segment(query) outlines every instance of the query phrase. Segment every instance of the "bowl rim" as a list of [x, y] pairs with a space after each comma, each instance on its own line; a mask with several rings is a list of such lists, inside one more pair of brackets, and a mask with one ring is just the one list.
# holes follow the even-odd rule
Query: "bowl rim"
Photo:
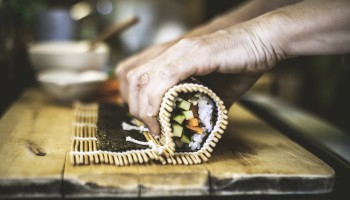
[[[89, 84], [96, 83], [104, 82], [108, 80], [108, 74], [106, 74], [106, 73], [94, 70], [88, 70], [81, 72], [66, 70], [47, 70], [49, 71], [45, 71], [38, 73], [36, 79], [39, 83], [44, 84], [52, 84], [63, 87], [75, 85]], [[69, 74], [78, 76], [84, 73], [90, 73], [88, 72], [98, 73], [99, 75], [99, 77], [95, 79], [89, 80], [77, 80], [73, 82], [71, 81], [62, 82], [53, 80], [45, 80], [44, 76], [54, 76], [55, 72], [57, 74], [62, 74], [62, 72], [69, 73]]]
[[32, 54], [41, 55], [39, 54], [46, 55], [50, 54], [53, 55], [61, 55], [65, 54], [66, 55], [70, 55], [75, 54], [73, 55], [79, 54], [83, 55], [90, 54], [108, 54], [110, 51], [110, 49], [106, 42], [100, 42], [98, 43], [96, 48], [92, 51], [85, 49], [74, 51], [66, 51], [51, 49], [48, 52], [47, 50], [49, 49], [36, 49], [41, 46], [47, 45], [49, 47], [44, 47], [46, 48], [50, 47], [52, 44], [52, 48], [56, 45], [67, 45], [67, 49], [69, 44], [70, 45], [78, 47], [80, 44], [80, 48], [83, 46], [88, 46], [89, 42], [90, 41], [84, 40], [67, 40], [69, 41], [63, 40], [65, 41], [44, 41], [33, 43], [28, 46], [28, 50], [30, 54]]

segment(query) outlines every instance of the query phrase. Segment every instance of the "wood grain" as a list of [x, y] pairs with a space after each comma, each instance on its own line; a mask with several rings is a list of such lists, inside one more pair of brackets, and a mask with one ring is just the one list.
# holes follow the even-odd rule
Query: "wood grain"
[[141, 197], [161, 197], [168, 196], [166, 197], [175, 196], [194, 196], [209, 195], [210, 190], [209, 179], [209, 174], [207, 170], [204, 165], [165, 165], [153, 164], [151, 165], [143, 166], [139, 166], [140, 188], [141, 189], [140, 193]]
[[0, 121], [0, 197], [65, 197], [69, 198], [78, 197], [137, 197], [211, 195], [266, 194], [324, 193], [331, 191], [334, 178], [334, 171], [319, 159], [289, 139], [237, 104], [231, 109], [229, 114], [230, 122], [227, 130], [213, 152], [209, 162], [200, 165], [188, 166], [161, 165], [153, 163], [146, 165], [139, 165], [120, 167], [108, 165], [72, 166], [68, 154], [71, 142], [72, 108], [60, 106], [39, 89], [31, 88], [24, 93], [18, 101], [14, 103]]
[[228, 128], [225, 133], [224, 137], [220, 142], [206, 166], [210, 172], [213, 191], [213, 195], [257, 194], [273, 194], [302, 193], [306, 194], [330, 192], [333, 184], [334, 172], [330, 167], [306, 150], [275, 130], [240, 106], [234, 105], [229, 113], [230, 123]]
[[61, 197], [62, 193], [61, 190], [62, 170], [64, 166], [65, 158], [70, 142], [71, 108], [60, 106], [53, 104], [53, 100], [37, 89], [30, 89], [24, 93], [21, 97], [8, 111], [3, 117], [0, 122], [0, 143], [1, 147], [0, 152], [0, 197]]
[[111, 165], [100, 165], [78, 166], [72, 166], [67, 155], [66, 165], [64, 171], [64, 197], [70, 198], [99, 197], [139, 197], [139, 186], [138, 167], [137, 165], [120, 167]]

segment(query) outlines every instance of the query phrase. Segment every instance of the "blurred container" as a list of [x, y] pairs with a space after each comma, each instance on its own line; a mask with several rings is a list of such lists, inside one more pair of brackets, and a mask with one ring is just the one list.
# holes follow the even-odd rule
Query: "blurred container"
[[49, 70], [38, 74], [38, 80], [42, 87], [50, 94], [58, 100], [64, 102], [70, 102], [76, 100], [81, 100], [95, 95], [100, 88], [103, 84], [108, 78], [107, 74], [103, 72], [95, 71], [89, 71], [79, 72], [60, 70]]
[[34, 22], [33, 27], [34, 35], [34, 41], [65, 40], [70, 40], [74, 39], [75, 35], [75, 29], [76, 23], [71, 17], [68, 9], [62, 8], [53, 8], [55, 9], [50, 9], [39, 12], [34, 15]]
[[108, 46], [104, 43], [99, 43], [93, 50], [89, 50], [89, 42], [83, 41], [64, 41], [60, 42], [46, 42], [34, 44], [29, 47], [29, 51], [30, 59], [36, 71], [40, 71], [50, 69], [66, 69], [78, 71], [86, 70], [90, 69], [95, 70], [102, 70], [108, 59], [109, 55], [109, 50]]

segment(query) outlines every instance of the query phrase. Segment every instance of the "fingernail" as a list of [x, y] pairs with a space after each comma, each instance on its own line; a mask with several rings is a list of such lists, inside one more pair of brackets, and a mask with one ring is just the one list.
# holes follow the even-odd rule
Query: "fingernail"
[[151, 133], [152, 135], [155, 139], [159, 139], [160, 136], [156, 134], [152, 133]]
[[146, 115], [149, 117], [153, 117], [154, 116], [153, 111], [153, 107], [152, 106], [148, 106]]

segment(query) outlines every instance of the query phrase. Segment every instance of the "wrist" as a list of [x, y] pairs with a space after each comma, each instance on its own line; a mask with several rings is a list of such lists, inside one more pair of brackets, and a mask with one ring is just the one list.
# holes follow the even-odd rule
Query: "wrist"
[[287, 38], [288, 34], [284, 31], [287, 30], [286, 23], [286, 17], [281, 14], [277, 12], [274, 12], [263, 15], [262, 16], [249, 21], [247, 30], [251, 35], [251, 39], [255, 45], [254, 45], [258, 52], [263, 56], [266, 61], [268, 67], [270, 68], [279, 62], [289, 57], [288, 50], [288, 44], [289, 40]]
[[283, 43], [277, 36], [278, 29], [274, 29], [272, 23], [270, 26], [270, 21], [264, 18], [256, 18], [258, 19], [251, 20], [229, 28], [224, 30], [218, 31], [205, 37], [201, 37], [201, 40], [204, 41], [210, 53], [211, 64], [218, 72], [225, 73], [248, 73], [263, 72], [268, 70], [275, 66], [276, 63], [286, 58], [284, 51], [281, 47]]

